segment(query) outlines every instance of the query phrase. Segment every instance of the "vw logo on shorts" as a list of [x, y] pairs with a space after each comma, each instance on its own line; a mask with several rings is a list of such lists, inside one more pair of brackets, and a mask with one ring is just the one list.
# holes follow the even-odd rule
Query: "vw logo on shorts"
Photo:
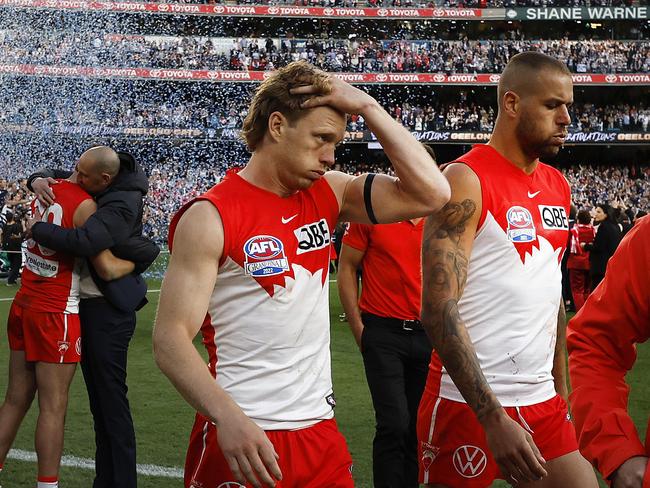
[[485, 469], [487, 465], [487, 457], [484, 451], [478, 447], [470, 445], [464, 445], [455, 450], [453, 457], [453, 463], [455, 468], [460, 475], [466, 478], [473, 478], [479, 476]]

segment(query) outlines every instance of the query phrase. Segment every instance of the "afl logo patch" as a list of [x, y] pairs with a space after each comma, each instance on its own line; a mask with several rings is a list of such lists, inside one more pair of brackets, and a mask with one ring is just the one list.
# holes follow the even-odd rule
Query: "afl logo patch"
[[244, 245], [243, 249], [245, 256], [245, 273], [255, 277], [259, 277], [277, 275], [289, 270], [288, 262], [285, 255], [283, 243], [275, 237], [267, 235], [259, 235], [249, 239]]
[[506, 212], [506, 219], [508, 224], [507, 233], [507, 239], [514, 243], [529, 242], [536, 239], [536, 231], [530, 211], [524, 207], [520, 206], [513, 206]]

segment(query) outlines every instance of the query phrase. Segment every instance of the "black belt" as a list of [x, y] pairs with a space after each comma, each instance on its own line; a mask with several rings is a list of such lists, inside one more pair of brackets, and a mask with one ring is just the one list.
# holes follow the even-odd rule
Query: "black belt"
[[371, 324], [383, 325], [407, 331], [420, 331], [424, 330], [420, 321], [418, 320], [407, 320], [385, 317], [384, 317], [369, 313], [362, 313], [362, 318], [365, 325]]

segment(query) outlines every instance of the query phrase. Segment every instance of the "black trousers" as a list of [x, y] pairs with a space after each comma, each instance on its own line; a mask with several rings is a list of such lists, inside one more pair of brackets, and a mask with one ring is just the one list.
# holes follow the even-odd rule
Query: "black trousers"
[[423, 330], [406, 331], [399, 327], [373, 315], [363, 314], [364, 331], [362, 337], [362, 352], [367, 380], [371, 394], [376, 418], [376, 431], [373, 443], [373, 476], [375, 488], [418, 488], [417, 435], [416, 431], [417, 411], [425, 385], [432, 348]]
[[22, 263], [22, 252], [9, 252], [7, 254], [10, 264], [10, 268], [7, 280], [7, 284], [13, 284], [17, 283], [17, 280], [20, 275], [20, 270]]
[[97, 473], [92, 488], [133, 488], [137, 487], [135, 434], [127, 394], [126, 376], [128, 346], [134, 332], [136, 320], [135, 313], [126, 313], [115, 308], [102, 298], [81, 299], [80, 316], [82, 328], [82, 370], [88, 393], [90, 407], [94, 421], [96, 448], [95, 460]]

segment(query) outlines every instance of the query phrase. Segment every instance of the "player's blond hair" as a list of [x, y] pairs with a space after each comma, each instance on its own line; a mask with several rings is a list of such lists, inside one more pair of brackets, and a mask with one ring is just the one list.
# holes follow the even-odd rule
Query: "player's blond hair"
[[[331, 90], [330, 76], [326, 73], [305, 61], [297, 61], [277, 70], [258, 87], [252, 101], [240, 134], [251, 152], [256, 150], [266, 133], [270, 115], [276, 111], [282, 113], [292, 125], [307, 112], [300, 107], [302, 103], [312, 96], [329, 94]], [[288, 90], [305, 85], [312, 85], [316, 87], [317, 93], [309, 95], [292, 95]]]

